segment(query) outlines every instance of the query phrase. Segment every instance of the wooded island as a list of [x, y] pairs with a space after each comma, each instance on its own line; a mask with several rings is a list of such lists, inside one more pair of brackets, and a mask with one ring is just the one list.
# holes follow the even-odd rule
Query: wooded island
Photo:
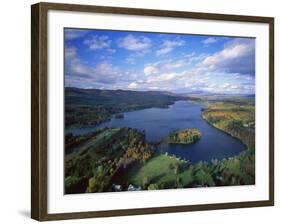
[[201, 138], [201, 134], [199, 130], [198, 129], [190, 128], [188, 129], [175, 131], [169, 134], [167, 141], [170, 144], [190, 144], [194, 143], [200, 139]]

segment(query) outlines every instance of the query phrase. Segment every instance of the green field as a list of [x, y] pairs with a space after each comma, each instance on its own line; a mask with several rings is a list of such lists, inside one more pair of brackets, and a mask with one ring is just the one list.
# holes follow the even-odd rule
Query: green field
[[171, 186], [176, 187], [177, 181], [178, 174], [180, 169], [184, 162], [181, 161], [174, 157], [163, 155], [157, 155], [149, 160], [144, 164], [140, 163], [136, 164], [133, 168], [128, 171], [128, 176], [127, 178], [129, 183], [135, 185], [140, 186], [144, 189], [149, 188], [150, 185], [154, 185], [158, 189], [170, 188]]
[[222, 186], [245, 185], [254, 184], [255, 180], [254, 170], [255, 172], [254, 151], [252, 150], [248, 150], [233, 158], [221, 160], [222, 161], [215, 160], [211, 163], [203, 162], [203, 161], [193, 164], [178, 159], [167, 155], [157, 155], [144, 164], [135, 164], [128, 172], [126, 178], [128, 183], [137, 186], [141, 186], [143, 190], [152, 188], [149, 186], [154, 186], [154, 189], [164, 189], [201, 187]]

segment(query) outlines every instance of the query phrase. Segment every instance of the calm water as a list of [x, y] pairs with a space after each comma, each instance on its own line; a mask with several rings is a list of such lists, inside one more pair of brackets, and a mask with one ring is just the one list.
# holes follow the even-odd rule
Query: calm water
[[199, 129], [202, 134], [201, 138], [197, 143], [188, 145], [181, 145], [163, 144], [156, 149], [162, 152], [176, 155], [178, 157], [183, 158], [192, 162], [196, 162], [201, 160], [205, 161], [209, 161], [213, 159], [221, 159], [231, 157], [238, 154], [240, 152], [245, 149], [245, 146], [238, 140], [213, 127], [201, 118], [201, 109], [205, 106], [199, 103], [182, 101], [178, 101], [173, 105], [169, 106], [169, 108], [153, 108], [124, 113], [124, 119], [116, 119], [114, 118], [107, 122], [103, 123], [96, 127], [75, 128], [67, 130], [67, 133], [80, 134], [84, 134], [90, 132], [94, 129], [100, 127], [127, 127], [136, 128], [140, 130], [145, 130], [147, 141], [159, 141], [165, 138], [171, 131], [179, 129], [194, 128]]

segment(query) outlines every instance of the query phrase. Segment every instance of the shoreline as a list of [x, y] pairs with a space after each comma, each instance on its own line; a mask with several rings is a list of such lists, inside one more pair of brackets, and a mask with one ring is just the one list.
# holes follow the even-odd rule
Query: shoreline
[[[160, 109], [167, 109], [171, 106], [175, 104], [175, 102], [182, 101], [187, 101], [185, 100], [177, 100], [173, 102], [173, 103], [161, 106], [162, 107], [158, 106], [144, 107], [136, 109], [126, 110], [116, 113], [111, 114], [111, 117], [102, 121], [95, 125], [72, 125], [65, 127], [64, 126], [65, 134], [67, 129], [85, 128], [93, 128], [98, 126], [103, 123], [110, 121], [116, 117], [113, 117], [117, 114], [122, 113], [124, 114], [125, 113], [139, 111], [147, 109], [157, 108]], [[65, 119], [65, 112], [64, 114], [64, 121]]]
[[[201, 114], [202, 119], [208, 123], [206, 124], [208, 124], [218, 130], [229, 136], [233, 137], [234, 138], [240, 142], [245, 146], [246, 146], [246, 149], [244, 150], [248, 150], [249, 148], [250, 147], [239, 138], [218, 127], [211, 123], [206, 119], [205, 119], [203, 114], [204, 110]], [[238, 156], [240, 154], [239, 152]]]

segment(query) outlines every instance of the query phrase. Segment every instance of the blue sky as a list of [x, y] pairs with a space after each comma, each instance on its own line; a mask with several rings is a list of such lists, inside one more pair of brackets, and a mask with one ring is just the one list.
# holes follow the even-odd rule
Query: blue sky
[[64, 33], [65, 57], [65, 86], [83, 88], [112, 89], [140, 90], [138, 91], [150, 90], [169, 91], [177, 93], [191, 93], [202, 92], [206, 93], [239, 94], [255, 94], [255, 39], [251, 38], [240, 38], [213, 36], [170, 34], [97, 30], [75, 29], [65, 28]]

